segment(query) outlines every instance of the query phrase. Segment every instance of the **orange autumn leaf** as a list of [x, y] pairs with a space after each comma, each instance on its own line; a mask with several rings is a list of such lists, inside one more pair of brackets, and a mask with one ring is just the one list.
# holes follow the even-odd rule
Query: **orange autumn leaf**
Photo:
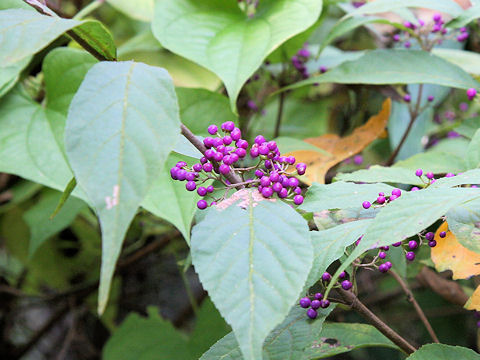
[[478, 286], [472, 295], [468, 300], [464, 306], [467, 310], [475, 310], [480, 311], [480, 286]]
[[[448, 227], [447, 222], [444, 222], [438, 229], [435, 235], [437, 245], [431, 249], [431, 258], [435, 265], [437, 271], [451, 270], [453, 273], [453, 279], [463, 279], [480, 274], [480, 255], [468, 249], [459, 243], [454, 235], [451, 231], [447, 231]], [[441, 231], [446, 231], [446, 237], [441, 239], [439, 235]]]
[[290, 153], [289, 155], [293, 155], [300, 162], [307, 164], [306, 180], [303, 180], [310, 185], [313, 182], [324, 183], [324, 179], [327, 172], [330, 168], [342, 161], [361, 151], [374, 140], [383, 135], [390, 115], [391, 107], [391, 99], [386, 99], [383, 104], [381, 111], [376, 115], [372, 116], [365, 124], [355, 129], [349, 136], [341, 137], [335, 134], [326, 134], [319, 137], [303, 139], [304, 141], [325, 150], [329, 154], [325, 154], [310, 150], [298, 150]]

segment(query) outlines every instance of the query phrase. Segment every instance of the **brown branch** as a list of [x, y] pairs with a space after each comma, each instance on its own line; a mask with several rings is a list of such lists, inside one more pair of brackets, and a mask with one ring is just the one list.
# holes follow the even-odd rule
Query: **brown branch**
[[[181, 124], [181, 132], [184, 137], [191, 143], [204, 155], [207, 149], [201, 140], [200, 140], [183, 124]], [[242, 182], [242, 179], [235, 173], [232, 170], [227, 174], [225, 176], [229, 181], [232, 184], [237, 184]], [[236, 188], [243, 188], [243, 185], [240, 185]]]
[[399, 284], [407, 296], [407, 301], [411, 302], [418, 316], [424, 325], [430, 335], [432, 339], [435, 343], [439, 343], [439, 340], [436, 334], [428, 320], [422, 309], [414, 297], [414, 296], [407, 283], [394, 271], [390, 269], [389, 273]]
[[443, 278], [441, 275], [436, 272], [425, 266], [420, 272], [417, 276], [417, 280], [423, 285], [430, 288], [433, 291], [451, 303], [459, 305], [463, 307], [468, 300], [468, 296], [457, 282]]
[[392, 329], [380, 319], [371, 311], [350, 291], [346, 291], [342, 289], [337, 289], [340, 295], [350, 306], [353, 309], [357, 312], [388, 338], [407, 354], [410, 354], [416, 351], [416, 348]]

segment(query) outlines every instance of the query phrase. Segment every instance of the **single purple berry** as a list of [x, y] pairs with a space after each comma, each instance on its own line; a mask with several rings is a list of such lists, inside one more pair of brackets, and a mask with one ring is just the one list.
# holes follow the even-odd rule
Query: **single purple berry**
[[178, 169], [176, 174], [177, 176], [177, 180], [182, 181], [184, 181], [185, 180], [187, 175], [187, 171], [183, 169]]
[[443, 231], [439, 233], [440, 238], [445, 238], [446, 237], [446, 233], [447, 232]]
[[282, 198], [286, 198], [288, 195], [288, 190], [285, 188], [283, 188], [278, 194], [279, 197]]
[[281, 192], [283, 188], [282, 184], [278, 183], [280, 182], [275, 182], [272, 186], [273, 191], [277, 193]]
[[427, 178], [431, 180], [432, 178], [433, 180], [434, 176], [433, 172], [427, 172], [426, 175]]
[[207, 130], [209, 134], [214, 135], [217, 133], [218, 129], [218, 127], [217, 126], [212, 124], [213, 125], [208, 126], [208, 129]]
[[409, 249], [411, 249], [412, 250], [417, 248], [418, 246], [418, 245], [417, 241], [413, 240], [410, 240], [408, 244]]
[[384, 196], [380, 196], [376, 198], [378, 199], [376, 200], [378, 204], [382, 205], [383, 204], [386, 202], [386, 198]]
[[267, 198], [271, 197], [273, 194], [273, 189], [270, 187], [264, 187], [261, 192], [264, 197]]
[[400, 41], [400, 36], [399, 34], [395, 34], [394, 36], [393, 34], [393, 41], [398, 42]]
[[248, 143], [247, 141], [243, 139], [239, 139], [236, 143], [237, 147], [245, 149], [249, 148], [248, 147]]
[[207, 201], [206, 201], [202, 199], [197, 202], [197, 207], [201, 210], [202, 210], [208, 207], [208, 205]]
[[315, 293], [314, 296], [315, 299], [318, 300], [322, 300], [323, 298], [323, 294], [321, 293]]
[[207, 193], [207, 189], [204, 187], [199, 187], [197, 190], [198, 195], [203, 196], [205, 196]]
[[434, 97], [433, 95], [429, 95], [427, 98], [428, 103], [429, 102], [433, 102], [435, 98]]
[[321, 303], [321, 308], [328, 308], [330, 304], [330, 301], [328, 299], [324, 299], [320, 301]]
[[269, 152], [269, 150], [267, 146], [262, 144], [262, 145], [259, 146], [258, 149], [260, 155], [267, 155]]
[[269, 141], [267, 144], [268, 149], [271, 151], [275, 151], [277, 149], [277, 145], [275, 141]]
[[433, 247], [432, 248], [436, 246], [437, 244], [438, 243], [434, 240], [428, 242], [429, 247]]
[[383, 273], [389, 272], [388, 271], [389, 269], [387, 265], [385, 264], [381, 264], [380, 266], [379, 264], [378, 270]]
[[310, 306], [311, 302], [311, 300], [307, 297], [305, 297], [300, 299], [299, 303], [302, 308], [308, 308]]
[[[406, 48], [410, 48], [411, 46], [411, 42], [410, 41], [406, 41], [404, 44], [405, 49]], [[407, 101], [406, 99], [405, 101]]]
[[256, 169], [258, 170], [255, 170], [255, 176], [260, 178], [260, 177], [264, 176], [264, 172], [260, 169]]
[[263, 135], [260, 135], [256, 136], [256, 137], [254, 141], [257, 145], [260, 145], [267, 141], [266, 140], [264, 136]]
[[205, 158], [204, 156], [200, 158], [201, 165], [202, 164], [204, 164], [208, 162], [208, 159], [207, 161], [206, 156]]
[[205, 157], [208, 159], [213, 159], [214, 156], [216, 152], [212, 149], [209, 149], [205, 151]]
[[389, 270], [390, 269], [392, 268], [392, 263], [390, 261], [386, 261], [388, 262], [385, 262], [385, 264]]
[[405, 94], [403, 98], [404, 101], [408, 103], [411, 101], [411, 95], [409, 94]]
[[395, 200], [399, 197], [396, 195], [391, 195], [389, 198], [389, 200], [390, 202]]
[[259, 152], [258, 147], [252, 147], [250, 151], [250, 156], [253, 158], [255, 158], [259, 156]]
[[378, 257], [381, 259], [385, 259], [386, 257], [386, 253], [382, 251], [380, 253], [379, 251]]
[[302, 163], [298, 163], [296, 166], [297, 172], [300, 175], [304, 175], [306, 171], [306, 166], [307, 168], [306, 164]]
[[327, 282], [331, 280], [331, 275], [327, 272], [326, 272], [322, 274], [322, 280]]
[[214, 186], [212, 185], [208, 185], [206, 189], [208, 193], [212, 193], [214, 190]]
[[437, 13], [436, 12], [433, 16], [433, 20], [436, 22], [440, 22], [442, 19], [442, 18], [441, 14]]
[[406, 258], [406, 260], [411, 261], [413, 261], [415, 258], [415, 253], [413, 252], [407, 252], [405, 256]]
[[271, 183], [271, 181], [269, 177], [267, 176], [262, 176], [262, 178], [260, 180], [260, 184], [264, 187], [269, 186]]
[[188, 165], [187, 164], [187, 163], [183, 161], [179, 161], [178, 163], [177, 161], [176, 167], [178, 168], [182, 168]]
[[229, 132], [233, 131], [235, 127], [235, 125], [233, 121], [227, 121], [222, 124], [221, 128], [226, 131]]
[[477, 93], [477, 90], [474, 88], [469, 88], [466, 93], [467, 93], [467, 96], [469, 100], [473, 100], [475, 97]]
[[275, 182], [279, 181], [280, 176], [278, 172], [272, 172], [269, 177], [269, 179], [273, 182]]
[[392, 244], [392, 246], [397, 247], [401, 246], [402, 243], [400, 242], [396, 242]]
[[448, 178], [453, 177], [456, 175], [454, 174], [450, 172], [451, 173], [448, 173], [444, 176]]
[[288, 182], [288, 186], [292, 187], [293, 188], [297, 187], [299, 184], [299, 180], [297, 178], [293, 177], [291, 178], [289, 178]]
[[363, 162], [363, 156], [361, 155], [356, 155], [353, 160], [355, 165], [361, 165]]
[[317, 316], [317, 311], [311, 308], [307, 310], [307, 316], [311, 319], [315, 319]]
[[349, 280], [345, 280], [343, 281], [342, 281], [341, 285], [344, 290], [350, 290], [348, 289], [352, 288], [352, 284]]
[[295, 205], [301, 205], [303, 203], [304, 199], [302, 195], [295, 195], [294, 197], [294, 201]]
[[311, 301], [311, 307], [312, 309], [316, 309], [320, 308], [321, 303], [320, 300], [314, 299], [316, 300]]
[[434, 233], [432, 232], [427, 232], [425, 235], [426, 240], [430, 241], [434, 239]]
[[369, 209], [371, 207], [371, 203], [367, 201], [364, 201], [362, 204], [363, 208], [365, 209]]
[[[241, 131], [240, 129], [235, 127], [232, 131], [230, 135], [233, 141], [239, 141], [241, 137]], [[237, 145], [238, 147], [238, 142]]]
[[287, 157], [286, 158], [286, 162], [291, 165], [295, 164], [296, 160], [294, 156], [289, 156]]
[[413, 187], [412, 187], [410, 191], [417, 191], [421, 189], [415, 186]]
[[213, 165], [210, 163], [207, 163], [203, 164], [203, 170], [206, 172], [211, 172], [213, 168]]
[[321, 74], [325, 74], [323, 73], [327, 72], [328, 68], [325, 66], [320, 66], [319, 70]]
[[228, 135], [227, 135], [223, 137], [223, 141], [224, 145], [230, 145], [233, 141], [232, 137]]
[[239, 158], [243, 158], [245, 157], [247, 153], [245, 149], [241, 148], [237, 148], [235, 151], [235, 153], [238, 157]]
[[198, 175], [198, 173], [192, 172], [187, 172], [186, 176], [186, 180], [189, 181], [194, 181]]
[[203, 164], [197, 163], [192, 166], [192, 167], [194, 171], [199, 172], [203, 170], [202, 165]]
[[196, 183], [193, 181], [188, 181], [185, 186], [188, 191], [194, 191], [196, 188]]
[[402, 196], [401, 195], [401, 190], [397, 188], [396, 187], [393, 191], [392, 189], [392, 195], [394, 195], [398, 197]]
[[423, 171], [422, 169], [418, 169], [415, 171], [415, 175], [419, 177], [423, 175]]
[[174, 180], [175, 180], [179, 179], [177, 177], [177, 173], [179, 169], [176, 167], [174, 167], [170, 169], [171, 178]]
[[219, 167], [219, 170], [220, 174], [225, 175], [229, 173], [230, 171], [230, 166], [223, 164], [222, 163]]
[[300, 187], [296, 187], [293, 192], [295, 193], [293, 194], [300, 195], [302, 194], [302, 189]]
[[339, 278], [342, 279], [343, 279], [347, 276], [346, 275], [345, 271], [343, 271], [339, 274]]
[[265, 166], [265, 168], [270, 169], [272, 168], [272, 162], [270, 160], [266, 160], [264, 164]]

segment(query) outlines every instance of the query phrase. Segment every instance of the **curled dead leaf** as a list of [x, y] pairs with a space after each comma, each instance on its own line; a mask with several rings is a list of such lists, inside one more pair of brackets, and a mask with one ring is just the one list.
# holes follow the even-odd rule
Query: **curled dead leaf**
[[391, 112], [391, 99], [386, 99], [383, 104], [381, 111], [376, 115], [372, 116], [365, 124], [355, 129], [349, 136], [341, 137], [335, 134], [326, 134], [319, 137], [303, 139], [304, 141], [328, 152], [329, 155], [309, 150], [298, 150], [288, 154], [295, 156], [298, 162], [303, 162], [307, 164], [307, 170], [304, 181], [310, 185], [313, 182], [324, 183], [326, 173], [332, 167], [342, 161], [362, 151], [366, 146], [379, 137], [383, 135]]

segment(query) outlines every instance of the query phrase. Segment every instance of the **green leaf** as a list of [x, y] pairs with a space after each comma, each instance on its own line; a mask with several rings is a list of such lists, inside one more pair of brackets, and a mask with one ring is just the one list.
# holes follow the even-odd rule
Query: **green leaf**
[[322, 0], [265, 0], [260, 2], [256, 14], [250, 17], [240, 9], [236, 1], [206, 0], [200, 2], [193, 0], [161, 0], [156, 3], [152, 28], [154, 34], [164, 47], [205, 67], [219, 76], [226, 86], [229, 96], [232, 110], [236, 109], [236, 100], [242, 86], [262, 63], [266, 56], [288, 39], [310, 27], [319, 17], [322, 7]]
[[448, 227], [450, 231], [452, 231], [456, 238], [462, 245], [471, 250], [480, 253], [480, 200], [469, 201], [450, 209], [446, 215], [447, 217]]
[[467, 167], [463, 158], [459, 155], [448, 152], [438, 150], [434, 148], [432, 150], [422, 153], [417, 154], [407, 159], [395, 163], [394, 168], [405, 168], [414, 172], [416, 169], [421, 168], [426, 172], [430, 171], [434, 173], [443, 173], [452, 172], [456, 173], [467, 170]]
[[[216, 207], [209, 210], [204, 219], [193, 228], [191, 245], [192, 261], [203, 285], [222, 315], [232, 327], [245, 359], [261, 359], [263, 341], [273, 328], [283, 320], [298, 297], [312, 265], [312, 250], [307, 223], [292, 207], [280, 201], [253, 200], [254, 192], [247, 190], [242, 190], [222, 205], [223, 211]], [[231, 203], [235, 199], [241, 200], [246, 209]]]
[[53, 212], [50, 216], [50, 220], [54, 218], [64, 206], [66, 201], [68, 200], [71, 194], [75, 188], [77, 183], [75, 178], [72, 178], [69, 183], [68, 183], [59, 200], [56, 207]]
[[134, 313], [129, 314], [120, 326], [109, 339], [104, 348], [102, 358], [106, 360], [129, 360], [133, 359], [144, 360], [152, 360], [162, 358], [174, 360], [185, 360], [194, 359], [189, 353], [187, 346], [187, 339], [173, 327], [171, 323], [161, 318], [158, 313], [158, 309], [151, 307], [147, 308], [149, 315], [147, 319]]
[[20, 74], [29, 63], [31, 59], [30, 57], [27, 57], [22, 60], [18, 62], [5, 67], [0, 67], [0, 98], [4, 95], [15, 85], [19, 78]]
[[480, 17], [480, 5], [478, 2], [477, 4], [473, 4], [472, 6], [465, 10], [460, 13], [460, 15], [448, 22], [446, 26], [450, 28], [459, 28], [465, 26], [471, 22], [472, 21]]
[[320, 359], [348, 352], [358, 348], [369, 347], [386, 347], [400, 350], [397, 346], [392, 343], [389, 339], [374, 327], [370, 325], [357, 323], [325, 323], [320, 335], [320, 339], [314, 342], [307, 353], [309, 359]]
[[384, 182], [418, 185], [425, 184], [415, 175], [414, 170], [396, 166], [390, 167], [386, 167], [375, 165], [368, 169], [364, 169], [349, 173], [341, 173], [336, 175], [335, 179], [341, 181], [350, 181], [371, 183]]
[[356, 207], [361, 208], [363, 201], [378, 198], [378, 192], [392, 193], [391, 192], [394, 188], [385, 184], [356, 184], [339, 181], [328, 185], [313, 183], [307, 192], [304, 203], [300, 207], [302, 210], [314, 212], [330, 209], [342, 209]]
[[149, 22], [152, 20], [154, 8], [154, 0], [138, 0], [134, 1], [128, 0], [107, 0], [107, 2], [115, 8], [131, 18], [143, 21]]
[[469, 170], [457, 175], [453, 177], [444, 177], [439, 179], [431, 185], [431, 188], [438, 188], [451, 187], [460, 185], [471, 184], [480, 184], [480, 169], [472, 169], [474, 170]]
[[471, 169], [480, 167], [480, 129], [478, 129], [472, 139], [468, 147], [467, 153], [467, 157], [466, 161], [469, 168]]
[[458, 346], [453, 346], [442, 344], [428, 344], [423, 346], [418, 350], [408, 357], [407, 360], [450, 360], [454, 359], [469, 360], [480, 360], [480, 355], [476, 352], [470, 349]]
[[67, 200], [59, 213], [54, 219], [50, 219], [50, 215], [54, 210], [59, 200], [60, 193], [56, 191], [47, 190], [37, 203], [24, 213], [24, 218], [30, 229], [29, 257], [31, 257], [42, 244], [46, 240], [53, 235], [61, 231], [70, 225], [79, 213], [86, 205], [83, 201], [72, 197]]
[[328, 266], [336, 260], [343, 256], [345, 248], [353, 243], [361, 236], [365, 233], [366, 228], [370, 225], [373, 220], [371, 219], [354, 221], [339, 225], [329, 229], [320, 231], [310, 231], [314, 253], [314, 258], [312, 267], [307, 282], [307, 287], [314, 285], [320, 278], [323, 273], [327, 270]]
[[[318, 316], [315, 321], [311, 321], [306, 317], [305, 310], [295, 305], [283, 322], [274, 329], [265, 340], [263, 344], [263, 360], [299, 360], [306, 359], [305, 355], [305, 351], [312, 342], [319, 336], [323, 323], [325, 319], [333, 309], [333, 307], [318, 310]], [[240, 348], [233, 332], [228, 334], [212, 346], [199, 360], [241, 360], [243, 357]]]
[[456, 16], [462, 13], [463, 9], [455, 2], [451, 0], [438, 0], [434, 1], [426, 0], [404, 0], [400, 1], [394, 0], [378, 0], [364, 5], [347, 15], [348, 16], [354, 16], [364, 14], [373, 14], [387, 12], [407, 7], [426, 8], [435, 10], [446, 13], [452, 16]]
[[215, 124], [219, 127], [223, 122], [230, 121], [236, 122], [237, 118], [232, 112], [229, 106], [228, 98], [221, 94], [203, 89], [176, 88], [180, 110], [180, 116], [182, 123], [186, 125], [195, 135], [210, 136], [206, 129], [211, 124]]
[[108, 61], [116, 60], [116, 48], [111, 34], [107, 28], [100, 22], [95, 20], [84, 20], [82, 24], [72, 29], [69, 35], [81, 45], [85, 44], [98, 53], [99, 60], [110, 60]]
[[171, 179], [170, 170], [178, 161], [185, 161], [190, 164], [194, 163], [199, 160], [172, 153], [171, 153], [168, 158], [163, 169], [149, 190], [142, 204], [143, 207], [154, 214], [172, 223], [181, 232], [188, 244], [190, 243], [190, 231], [193, 218], [197, 208], [196, 203], [200, 198], [196, 192], [190, 192], [186, 191], [184, 182], [174, 181]]
[[454, 129], [457, 133], [470, 139], [472, 139], [475, 133], [480, 127], [480, 117], [473, 117], [475, 118], [470, 118], [463, 120], [461, 124]]
[[43, 15], [35, 11], [20, 9], [8, 9], [0, 12], [0, 60], [1, 67], [6, 67], [23, 60], [41, 50], [54, 40], [65, 32], [79, 26], [75, 33], [107, 59], [114, 60], [114, 48], [112, 37], [101, 24], [95, 21], [78, 21]]
[[367, 51], [361, 58], [354, 61], [347, 61], [325, 73], [283, 88], [283, 90], [292, 89], [316, 83], [376, 84], [412, 84], [427, 83], [465, 89], [472, 87], [479, 88], [480, 84], [462, 69], [436, 56], [424, 51], [416, 50], [382, 50]]
[[85, 191], [90, 203], [95, 209], [100, 219], [102, 234], [102, 262], [99, 295], [99, 313], [103, 311], [107, 303], [110, 284], [122, 244], [124, 235], [139, 206], [162, 169], [168, 154], [180, 135], [180, 124], [176, 97], [171, 79], [166, 71], [140, 63], [128, 62], [103, 62], [95, 65], [90, 69], [71, 103], [65, 131], [66, 152], [79, 187]]
[[479, 66], [480, 59], [480, 55], [477, 53], [463, 50], [455, 49], [440, 48], [436, 48], [432, 50], [433, 54], [442, 58], [456, 65], [461, 68], [468, 73], [472, 74], [477, 76], [480, 75], [480, 64]]
[[350, 255], [337, 270], [332, 279], [332, 281], [327, 289], [329, 292], [341, 272], [366, 250], [392, 244], [406, 239], [417, 234], [431, 225], [452, 208], [467, 201], [480, 198], [480, 193], [477, 189], [459, 188], [426, 188], [428, 189], [412, 192], [404, 192], [401, 197], [382, 209], [371, 224], [367, 229], [363, 238]]

